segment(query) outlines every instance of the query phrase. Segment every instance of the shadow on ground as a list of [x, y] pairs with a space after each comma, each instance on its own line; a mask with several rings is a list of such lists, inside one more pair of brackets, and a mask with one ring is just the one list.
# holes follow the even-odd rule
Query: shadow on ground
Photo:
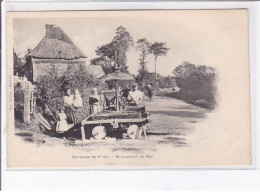
[[205, 118], [206, 116], [207, 115], [203, 112], [199, 112], [185, 111], [176, 111], [172, 110], [174, 111], [149, 111], [151, 115], [152, 114], [157, 114], [171, 116], [186, 118]]
[[172, 137], [167, 137], [163, 138], [164, 139], [158, 141], [159, 144], [170, 144], [176, 147], [180, 147], [187, 146], [186, 142], [185, 144], [186, 139], [182, 138]]

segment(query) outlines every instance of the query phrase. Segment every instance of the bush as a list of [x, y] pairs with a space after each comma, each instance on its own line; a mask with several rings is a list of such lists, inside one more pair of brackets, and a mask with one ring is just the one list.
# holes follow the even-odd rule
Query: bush
[[158, 86], [161, 88], [172, 88], [176, 87], [176, 85], [175, 78], [172, 76], [168, 76], [164, 77], [159, 75], [158, 78]]
[[83, 103], [83, 108], [78, 109], [76, 113], [79, 121], [80, 121], [87, 117], [89, 113], [89, 106], [88, 102], [90, 93], [92, 88], [95, 87], [101, 88], [104, 86], [97, 80], [93, 79], [93, 77], [88, 74], [86, 70], [86, 66], [82, 65], [70, 65], [65, 73], [61, 76], [58, 75], [58, 72], [54, 65], [53, 65], [51, 73], [49, 75], [39, 76], [37, 82], [37, 90], [40, 97], [46, 96], [48, 99], [48, 103], [52, 108], [55, 112], [56, 110], [63, 105], [63, 97], [65, 94], [65, 88], [69, 88], [73, 90], [78, 89], [81, 95]]
[[172, 76], [162, 76], [159, 74], [157, 74], [157, 78], [158, 86], [155, 79], [155, 73], [152, 73], [146, 72], [142, 74], [139, 73], [137, 77], [136, 76], [136, 81], [139, 85], [142, 90], [142, 88], [144, 89], [149, 83], [155, 91], [156, 90], [159, 88], [172, 88], [176, 87], [175, 78]]
[[15, 119], [20, 120], [18, 121], [23, 121], [23, 117], [24, 105], [24, 90], [21, 89], [19, 85], [18, 85], [14, 87], [14, 109]]
[[151, 84], [154, 88], [156, 87], [155, 74], [151, 73], [150, 73], [147, 71], [139, 71], [139, 73], [135, 78], [135, 82], [138, 83], [139, 87], [140, 90], [144, 91], [146, 86], [149, 84]]
[[209, 67], [205, 66], [198, 66], [191, 64], [188, 62], [183, 62], [181, 66], [176, 67], [172, 74], [174, 74], [176, 79], [176, 83], [180, 90], [180, 91], [173, 96], [184, 100], [190, 103], [196, 104], [207, 108], [214, 108], [216, 104], [215, 94], [216, 92], [215, 80], [216, 76], [214, 68]]

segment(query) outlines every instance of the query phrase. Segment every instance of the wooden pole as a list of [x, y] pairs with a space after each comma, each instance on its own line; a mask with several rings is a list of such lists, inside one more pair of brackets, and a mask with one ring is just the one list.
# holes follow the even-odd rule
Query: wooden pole
[[25, 82], [24, 98], [24, 112], [23, 119], [24, 123], [30, 123], [30, 91], [29, 82]]
[[[115, 84], [116, 98], [116, 111], [120, 110], [119, 109], [118, 104], [118, 96], [117, 91], [118, 93], [117, 89], [118, 91], [117, 86], [117, 80], [115, 80]], [[117, 62], [117, 52], [115, 49], [115, 72], [119, 71], [119, 66]]]
[[120, 110], [119, 109], [118, 104], [118, 96], [117, 91], [118, 93], [117, 89], [118, 91], [117, 86], [117, 80], [115, 80], [115, 84], [116, 94], [116, 111]]
[[85, 132], [84, 125], [82, 125], [81, 128], [82, 141], [86, 140], [85, 139]]
[[155, 60], [155, 77], [157, 83], [157, 72], [156, 61], [156, 57]]
[[29, 89], [30, 95], [30, 114], [34, 114], [34, 93], [33, 95], [34, 91], [34, 87], [30, 82], [29, 85], [30, 91]]

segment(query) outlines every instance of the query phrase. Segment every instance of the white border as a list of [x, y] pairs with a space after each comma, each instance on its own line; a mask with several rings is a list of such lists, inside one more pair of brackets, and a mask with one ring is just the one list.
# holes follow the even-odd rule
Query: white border
[[[10, 1], [2, 3], [2, 93], [2, 120], [1, 127], [3, 132], [6, 126], [6, 85], [6, 44], [5, 40], [6, 30], [6, 11], [33, 11], [56, 10], [109, 10], [150, 9], [232, 9], [247, 8], [249, 11], [249, 30], [250, 36], [249, 41], [250, 49], [250, 66], [251, 114], [252, 166], [229, 167], [223, 167], [217, 168], [207, 167], [191, 168], [196, 170], [191, 171], [180, 167], [177, 167], [178, 171], [165, 171], [168, 169], [154, 171], [150, 171], [139, 167], [139, 171], [111, 171], [107, 172], [97, 171], [86, 171], [82, 172], [77, 168], [78, 171], [54, 171], [50, 172], [42, 171], [8, 171], [7, 166], [6, 133], [2, 134], [2, 183], [3, 189], [29, 189], [42, 188], [50, 189], [54, 188], [61, 189], [70, 189], [74, 188], [85, 189], [88, 182], [88, 188], [99, 189], [97, 182], [101, 182], [108, 189], [112, 189], [116, 182], [118, 188], [125, 188], [130, 184], [135, 188], [145, 188], [156, 189], [161, 188], [172, 189], [176, 188], [181, 189], [197, 189], [195, 188], [205, 189], [214, 187], [218, 188], [220, 181], [224, 188], [243, 188], [243, 185], [252, 184], [256, 179], [260, 180], [260, 175], [259, 171], [254, 171], [253, 168], [259, 168], [259, 154], [255, 154], [260, 143], [254, 140], [259, 139], [259, 133], [256, 132], [256, 127], [259, 131], [259, 121], [256, 119], [259, 114], [259, 105], [256, 100], [259, 98], [259, 72], [260, 68], [256, 65], [259, 60], [259, 42], [260, 24], [259, 19], [260, 3], [256, 2], [142, 2], [85, 2], [27, 2], [23, 2], [19, 3]], [[240, 184], [235, 184], [234, 180], [241, 181], [244, 179], [240, 174], [246, 177], [255, 174], [255, 179], [250, 181], [246, 179]], [[236, 171], [212, 170], [213, 169], [231, 169], [237, 169]], [[202, 188], [202, 183], [206, 183], [206, 187]], [[76, 177], [70, 180], [65, 177]], [[95, 168], [91, 170], [96, 170], [101, 168]], [[143, 180], [148, 179], [150, 183]], [[249, 169], [247, 170], [237, 170], [239, 169]], [[118, 170], [123, 170], [126, 168], [122, 168]], [[15, 180], [15, 183], [11, 180]]]

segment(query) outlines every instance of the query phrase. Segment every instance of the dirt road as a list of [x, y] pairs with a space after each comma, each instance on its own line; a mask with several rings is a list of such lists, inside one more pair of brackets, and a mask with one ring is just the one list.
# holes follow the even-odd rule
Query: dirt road
[[[172, 139], [168, 136], [175, 136], [175, 139], [179, 139], [176, 137], [180, 136], [182, 141], [176, 141], [170, 142], [176, 144], [177, 147], [180, 142], [180, 145], [186, 144], [184, 136], [188, 135], [190, 133], [194, 130], [193, 124], [202, 121], [206, 116], [207, 110], [187, 103], [183, 101], [173, 98], [161, 96], [156, 95], [151, 101], [147, 99], [144, 102], [146, 109], [150, 114], [150, 117], [152, 121], [149, 126], [149, 132], [150, 136], [153, 135], [162, 135], [162, 142], [166, 139], [167, 140]], [[167, 135], [167, 137], [163, 137], [163, 136]]]
[[191, 123], [196, 123], [205, 118], [207, 110], [193, 105], [192, 105], [180, 100], [168, 97], [159, 96], [155, 96], [152, 101], [146, 100], [145, 101], [146, 110], [150, 113], [150, 117], [152, 121], [150, 128], [151, 131], [155, 131], [168, 133], [172, 133], [176, 135], [180, 133], [184, 133], [189, 128]]
[[[89, 151], [95, 149], [95, 144], [109, 144], [105, 147], [108, 147], [111, 143], [111, 150], [115, 151], [119, 150], [140, 151], [146, 149], [150, 150], [151, 144], [154, 148], [161, 144], [168, 144], [176, 147], [185, 146], [189, 145], [185, 137], [190, 134], [194, 131], [194, 124], [202, 121], [206, 116], [207, 110], [187, 103], [183, 101], [165, 96], [155, 95], [151, 101], [146, 97], [143, 103], [150, 114], [151, 123], [149, 123], [147, 135], [149, 136], [149, 144], [147, 144], [140, 146], [140, 140], [125, 139], [119, 143], [114, 144], [114, 141], [108, 141], [102, 142], [90, 141], [89, 144], [93, 144], [93, 149], [88, 149]], [[47, 145], [64, 144], [67, 146], [75, 146], [74, 141], [69, 139], [62, 139], [54, 137], [50, 137], [41, 133], [30, 133], [29, 138], [25, 136], [29, 142], [33, 143], [35, 142], [39, 145], [43, 144]], [[126, 145], [125, 149], [123, 145]]]
[[[148, 139], [132, 139], [126, 138], [122, 140], [117, 140], [114, 138], [110, 138], [103, 140], [89, 140], [85, 142], [79, 141], [81, 140], [59, 138], [46, 135], [39, 131], [37, 132], [33, 131], [20, 133], [18, 136], [27, 142], [28, 148], [25, 146], [26, 149], [35, 149], [35, 153], [38, 153], [39, 149], [48, 153], [58, 153], [60, 154], [54, 157], [66, 157], [66, 161], [71, 160], [81, 166], [92, 165], [91, 160], [83, 159], [75, 159], [75, 157], [92, 156], [102, 156], [106, 155], [103, 160], [95, 160], [95, 165], [126, 165], [126, 160], [122, 158], [115, 160], [110, 160], [117, 157], [124, 157], [133, 156], [138, 157], [144, 155], [147, 157], [147, 154], [154, 158], [155, 163], [162, 165], [169, 161], [179, 163], [175, 160], [185, 153], [188, 158], [190, 155], [188, 151], [194, 147], [194, 144], [189, 140], [199, 129], [194, 126], [200, 123], [206, 118], [207, 110], [173, 98], [156, 95], [151, 101], [146, 98], [143, 103], [150, 114], [151, 123], [149, 123]], [[138, 163], [135, 158], [127, 161], [127, 165], [147, 165], [152, 163], [153, 161], [147, 158], [145, 159], [141, 159]], [[51, 161], [45, 161], [47, 166], [51, 165]], [[61, 150], [66, 150], [66, 152], [61, 152]], [[189, 159], [183, 160], [189, 162]]]

